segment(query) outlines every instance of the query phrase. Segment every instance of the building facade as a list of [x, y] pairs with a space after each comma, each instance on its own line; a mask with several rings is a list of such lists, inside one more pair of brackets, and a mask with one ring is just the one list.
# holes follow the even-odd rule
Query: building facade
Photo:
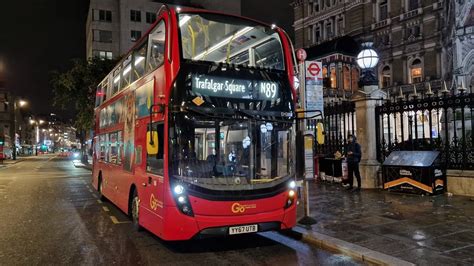
[[[131, 47], [145, 34], [151, 25], [156, 19], [156, 14], [162, 5], [159, 1], [145, 0], [91, 0], [86, 25], [86, 58], [96, 57], [112, 59], [126, 54]], [[206, 9], [229, 12], [240, 15], [241, 5], [240, 0], [234, 1], [219, 2], [207, 0], [190, 0], [179, 2], [183, 5], [188, 5], [206, 8]], [[167, 3], [172, 1], [163, 1]]]
[[[294, 1], [295, 23], [294, 21], [296, 47], [311, 48], [326, 43], [344, 36], [350, 36], [359, 44], [368, 41], [373, 42], [375, 50], [379, 53], [378, 75], [381, 88], [390, 88], [407, 84], [420, 83], [442, 79], [445, 70], [442, 66], [442, 34], [445, 21], [443, 10], [443, 1], [430, 0], [303, 0]], [[331, 69], [330, 60], [326, 63], [328, 70], [326, 74], [329, 79], [333, 76], [332, 87], [342, 88], [345, 80], [350, 79], [349, 74], [344, 74], [344, 70], [336, 66]], [[311, 59], [321, 59], [319, 56]], [[436, 87], [440, 82], [434, 82]]]
[[474, 6], [474, 0], [467, 0], [463, 1], [446, 1], [445, 6], [445, 15], [447, 22], [445, 29], [444, 49], [443, 52], [444, 58], [443, 58], [446, 65], [453, 65], [452, 69], [446, 73], [447, 77], [453, 80], [453, 83], [458, 87], [463, 86], [467, 89], [469, 87], [474, 85]]

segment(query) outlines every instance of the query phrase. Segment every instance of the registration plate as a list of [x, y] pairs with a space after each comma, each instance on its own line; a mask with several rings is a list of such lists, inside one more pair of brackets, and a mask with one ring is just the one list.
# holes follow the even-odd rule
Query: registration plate
[[241, 234], [257, 232], [258, 230], [258, 225], [256, 224], [252, 224], [254, 225], [247, 225], [241, 226], [229, 227], [229, 233], [230, 235]]

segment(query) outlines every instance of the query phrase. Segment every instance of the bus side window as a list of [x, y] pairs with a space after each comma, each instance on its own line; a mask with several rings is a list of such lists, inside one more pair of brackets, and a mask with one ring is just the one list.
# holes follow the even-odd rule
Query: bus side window
[[146, 63], [147, 43], [146, 41], [138, 50], [134, 51], [133, 58], [133, 66], [134, 72], [132, 76], [132, 82], [142, 77], [145, 73]]
[[[147, 153], [146, 166], [147, 172], [154, 173], [154, 174], [163, 175], [163, 168], [164, 162], [163, 158], [164, 144], [164, 125], [161, 121], [161, 123], [153, 123], [151, 127], [152, 130], [156, 132], [152, 133], [158, 135], [158, 152], [155, 154], [149, 154], [147, 150]], [[150, 128], [149, 125], [148, 128]]]
[[148, 58], [147, 63], [148, 61], [147, 71], [151, 71], [162, 65], [164, 61], [165, 51], [166, 29], [164, 21], [161, 21], [157, 26], [155, 30], [149, 36]]
[[117, 71], [114, 71], [113, 81], [112, 84], [112, 88], [110, 96], [112, 96], [119, 91], [120, 81], [121, 77], [120, 74], [120, 70], [115, 70]]

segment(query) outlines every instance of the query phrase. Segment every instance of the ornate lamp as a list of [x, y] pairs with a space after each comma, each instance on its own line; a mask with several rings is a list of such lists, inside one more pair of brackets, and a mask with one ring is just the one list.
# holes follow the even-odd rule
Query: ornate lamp
[[362, 71], [361, 76], [359, 83], [359, 87], [371, 85], [378, 85], [378, 81], [377, 77], [375, 73], [375, 68], [379, 61], [379, 57], [375, 50], [371, 48], [373, 44], [372, 42], [366, 42], [362, 44], [363, 49], [357, 56], [356, 61]]

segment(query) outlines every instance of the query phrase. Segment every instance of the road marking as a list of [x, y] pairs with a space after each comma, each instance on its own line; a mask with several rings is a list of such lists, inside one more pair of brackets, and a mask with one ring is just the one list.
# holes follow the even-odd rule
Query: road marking
[[131, 221], [118, 221], [118, 219], [114, 216], [110, 216], [111, 219], [114, 224], [120, 224], [127, 223], [131, 223]]
[[95, 198], [97, 198], [97, 195], [93, 194], [91, 195]]
[[94, 193], [93, 192], [90, 188], [89, 191], [90, 193]]
[[99, 199], [96, 201], [100, 204], [104, 203]]
[[109, 212], [109, 211], [108, 207], [104, 206], [102, 207], [105, 212]]

